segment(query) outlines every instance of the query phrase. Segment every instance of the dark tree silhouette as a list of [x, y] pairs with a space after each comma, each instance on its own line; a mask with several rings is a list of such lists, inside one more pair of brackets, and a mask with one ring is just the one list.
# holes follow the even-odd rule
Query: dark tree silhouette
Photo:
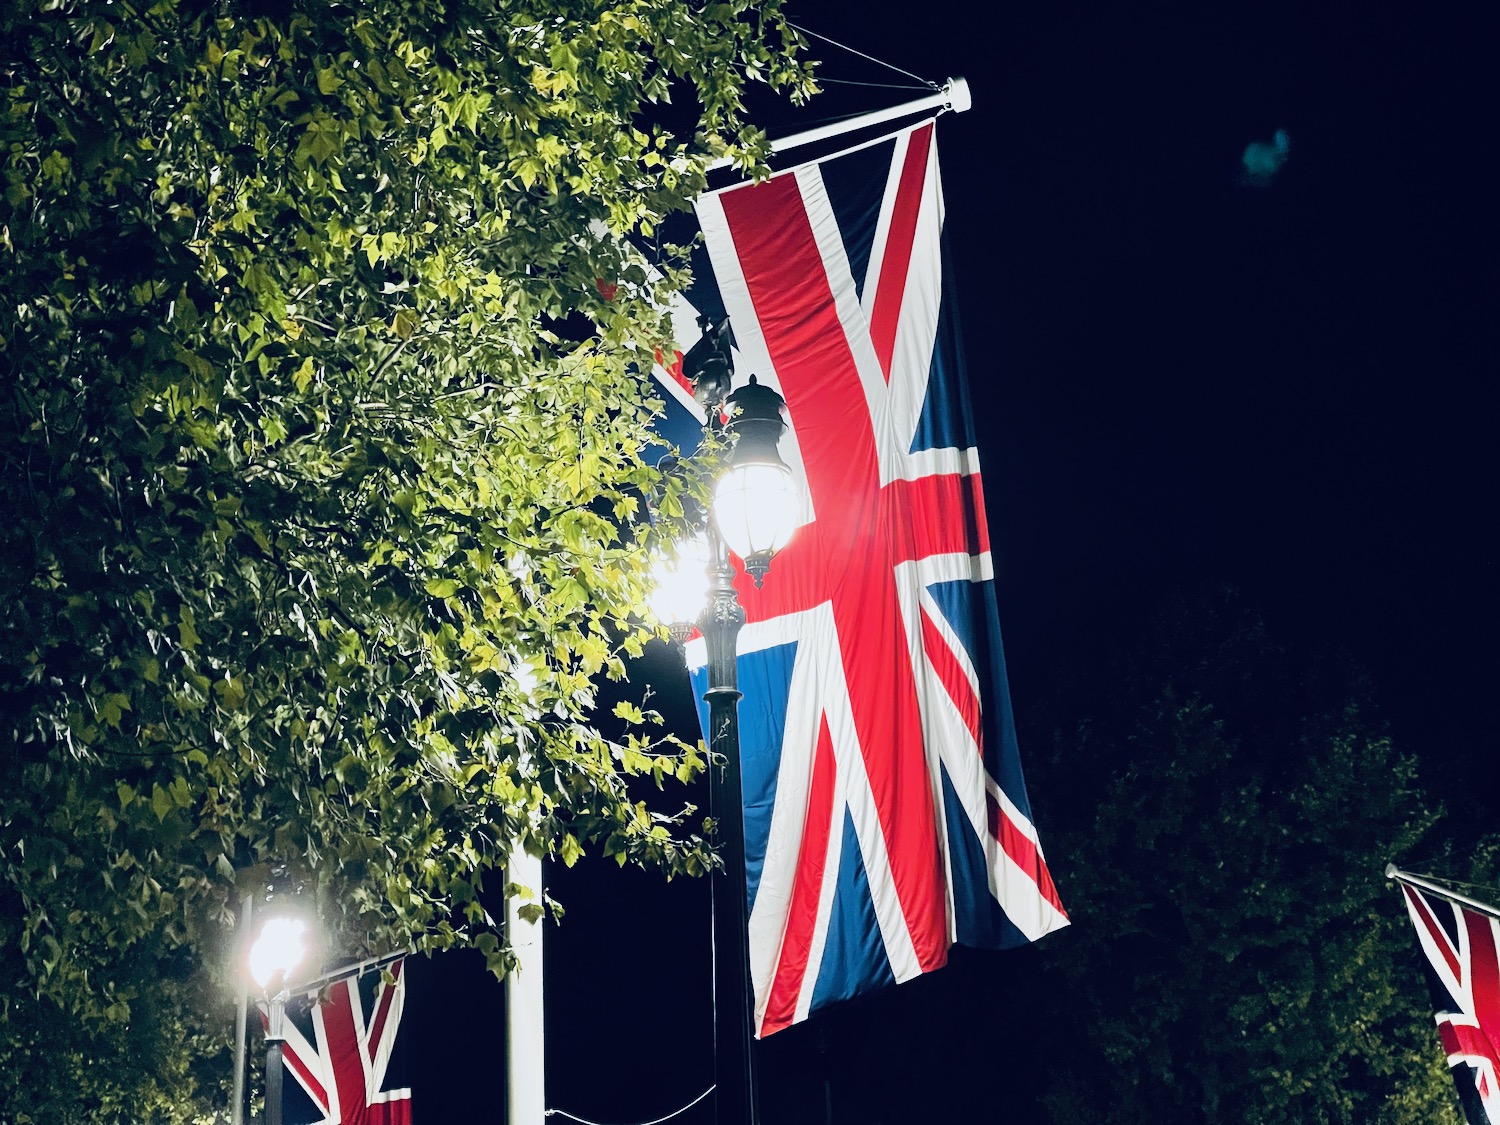
[[1411, 939], [1400, 903], [1382, 876], [1385, 862], [1404, 858], [1441, 815], [1418, 787], [1414, 761], [1395, 748], [1376, 712], [1367, 678], [1345, 655], [1296, 651], [1278, 643], [1232, 590], [1169, 599], [1133, 647], [1074, 667], [1047, 707], [1036, 715], [1030, 739], [1038, 807], [1047, 809], [1047, 843], [1076, 924], [1044, 949], [1048, 969], [1038, 1001], [1056, 1009], [1044, 1099], [1055, 1122], [1457, 1122], [1420, 978], [1409, 963]]

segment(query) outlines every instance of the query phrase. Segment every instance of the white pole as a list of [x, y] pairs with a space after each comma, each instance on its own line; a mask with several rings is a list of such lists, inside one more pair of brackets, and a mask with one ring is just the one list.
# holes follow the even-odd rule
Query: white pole
[[543, 936], [541, 920], [529, 922], [520, 917], [519, 908], [527, 902], [542, 903], [542, 860], [519, 851], [512, 856], [507, 881], [530, 889], [533, 896], [529, 901], [511, 897], [507, 903], [507, 933], [517, 958], [517, 969], [506, 978], [507, 1125], [544, 1125], [546, 1111], [543, 988]]
[[249, 947], [252, 918], [252, 896], [247, 892], [242, 899], [241, 914], [235, 966], [235, 975], [237, 995], [236, 1012], [237, 1019], [234, 1048], [234, 1068], [232, 1086], [231, 1125], [242, 1125], [244, 1114], [248, 1014], [248, 992], [247, 969], [242, 959]]
[[[971, 108], [972, 102], [967, 80], [960, 78], [950, 78], [946, 84], [937, 92], [919, 99], [792, 135], [772, 142], [772, 152], [778, 154], [792, 149], [935, 109], [940, 111], [965, 112]], [[722, 158], [709, 165], [709, 171], [731, 166], [732, 162], [729, 158]]]
[[1386, 878], [1405, 883], [1428, 890], [1442, 897], [1470, 908], [1494, 918], [1500, 918], [1500, 909], [1416, 875], [1402, 871], [1393, 864], [1388, 864], [1385, 870]]
[[376, 969], [383, 969], [387, 966], [410, 955], [412, 950], [408, 949], [376, 956], [352, 965], [343, 966], [319, 977], [300, 982], [293, 994], [301, 996], [316, 994], [328, 986], [353, 977], [357, 977]]

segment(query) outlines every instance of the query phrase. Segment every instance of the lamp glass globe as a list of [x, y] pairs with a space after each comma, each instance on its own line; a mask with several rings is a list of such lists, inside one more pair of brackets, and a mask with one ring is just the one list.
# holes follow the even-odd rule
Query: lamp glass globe
[[782, 463], [752, 462], [732, 466], [719, 481], [715, 492], [714, 515], [726, 543], [742, 559], [771, 556], [786, 546], [797, 526], [801, 507], [801, 499], [790, 469]]

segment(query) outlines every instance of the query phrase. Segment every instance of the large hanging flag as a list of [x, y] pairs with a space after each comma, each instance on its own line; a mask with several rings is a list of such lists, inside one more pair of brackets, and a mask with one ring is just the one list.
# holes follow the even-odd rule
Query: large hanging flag
[[326, 988], [317, 1003], [287, 1005], [284, 1046], [283, 1121], [286, 1125], [411, 1125], [411, 1090], [406, 1086], [404, 1060], [398, 1041], [405, 996], [404, 959], [385, 966], [394, 979], [387, 984], [378, 968], [339, 980]]
[[1407, 874], [1388, 868], [1388, 874], [1399, 880], [1420, 945], [1430, 964], [1438, 1031], [1469, 1125], [1500, 1125], [1500, 1014], [1500, 913], [1452, 900], [1435, 887], [1415, 885]]
[[[739, 638], [740, 729], [756, 1029], [763, 1036], [806, 1018], [816, 1007], [941, 967], [953, 943], [994, 949], [1028, 943], [1068, 923], [1039, 845], [1019, 763], [997, 618], [992, 562], [954, 302], [943, 260], [943, 207], [933, 121], [869, 146], [701, 198], [696, 210], [704, 241], [679, 320], [684, 351], [694, 338], [693, 318], [729, 316], [737, 346], [736, 383], [754, 374], [786, 399], [790, 426], [780, 448], [806, 496], [802, 525], [758, 589], [741, 572], [737, 586], [748, 618]], [[679, 370], [663, 369], [671, 414], [693, 409]], [[700, 694], [707, 677], [702, 639], [689, 644], [688, 661]]]

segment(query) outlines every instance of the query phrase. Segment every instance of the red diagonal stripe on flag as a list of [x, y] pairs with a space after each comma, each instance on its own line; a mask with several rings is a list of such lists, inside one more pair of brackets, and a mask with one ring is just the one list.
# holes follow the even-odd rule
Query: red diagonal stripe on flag
[[966, 673], [953, 650], [924, 608], [921, 612], [924, 650], [927, 657], [947, 693], [952, 700], [973, 740], [982, 764], [983, 750], [980, 701]]
[[986, 794], [990, 831], [1008, 857], [1035, 882], [1043, 898], [1060, 914], [1065, 913], [1048, 868], [1034, 842], [1006, 815], [993, 794]]
[[1457, 953], [1452, 944], [1452, 940], [1442, 926], [1433, 916], [1424, 896], [1408, 885], [1402, 884], [1403, 891], [1432, 938], [1433, 942], [1446, 963], [1455, 980], [1462, 981], [1463, 974]]
[[806, 816], [781, 949], [760, 1032], [763, 1037], [790, 1025], [794, 1020], [815, 931], [830, 837], [833, 828], [836, 764], [826, 718], [821, 724], [816, 748]]
[[386, 1023], [390, 1013], [396, 993], [396, 985], [399, 981], [404, 962], [397, 960], [391, 968], [394, 980], [391, 985], [380, 989], [375, 1013], [366, 1045], [368, 1056], [372, 1062], [376, 1059]]
[[869, 316], [870, 334], [882, 372], [889, 383], [899, 320], [913, 249], [933, 126], [929, 123], [911, 133], [895, 199], [880, 269], [874, 305]]

